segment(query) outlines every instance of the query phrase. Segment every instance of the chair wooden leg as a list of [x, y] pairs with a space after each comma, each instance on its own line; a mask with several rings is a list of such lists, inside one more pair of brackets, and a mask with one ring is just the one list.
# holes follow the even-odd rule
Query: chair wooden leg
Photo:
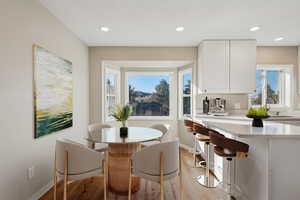
[[197, 142], [196, 135], [194, 135], [194, 146], [193, 155], [193, 159], [194, 167], [197, 167], [196, 155], [197, 153]]
[[183, 191], [184, 193], [183, 189], [182, 176], [182, 175], [180, 172], [179, 177], [179, 199], [182, 200], [183, 200]]
[[180, 189], [179, 187], [179, 199], [182, 200], [183, 200], [183, 190], [182, 185], [183, 187], [182, 180], [182, 168], [181, 161], [182, 163], [181, 157], [182, 159], [181, 154], [181, 152], [179, 148], [179, 183], [180, 181], [179, 185]]
[[64, 196], [63, 200], [67, 200], [67, 190], [68, 174], [68, 153], [66, 150], [64, 158]]
[[88, 183], [84, 183], [83, 188], [83, 193], [86, 193], [87, 192], [87, 188], [86, 184]]
[[54, 170], [54, 200], [56, 200], [57, 192], [57, 179], [56, 170]]
[[160, 154], [160, 200], [164, 200], [164, 155], [162, 151]]
[[130, 158], [129, 165], [130, 163], [129, 174], [129, 180], [128, 195], [128, 200], [131, 200], [131, 194], [132, 180], [132, 161]]
[[103, 168], [104, 172], [103, 170], [104, 177], [103, 175], [104, 190], [104, 200], [108, 199], [107, 198], [107, 179], [106, 181], [107, 177], [107, 171], [106, 164], [107, 166], [107, 161], [104, 161], [103, 164]]
[[57, 181], [56, 166], [56, 152], [55, 154], [54, 169], [54, 200], [56, 200], [57, 190]]

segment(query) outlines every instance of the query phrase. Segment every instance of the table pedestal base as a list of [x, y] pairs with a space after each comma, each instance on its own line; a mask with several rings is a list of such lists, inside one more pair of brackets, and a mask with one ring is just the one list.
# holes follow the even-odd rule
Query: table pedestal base
[[[129, 174], [130, 170], [129, 165], [129, 160], [132, 154], [132, 153], [136, 152], [141, 149], [140, 148], [140, 144], [136, 143], [131, 143], [133, 144], [109, 144], [108, 153], [109, 151], [109, 160], [108, 164], [109, 172], [108, 178], [109, 184], [109, 189], [118, 194], [122, 194], [126, 195], [128, 194], [129, 180]], [[131, 190], [133, 193], [138, 191], [140, 187], [140, 177], [135, 177], [135, 175], [132, 179], [132, 185]]]

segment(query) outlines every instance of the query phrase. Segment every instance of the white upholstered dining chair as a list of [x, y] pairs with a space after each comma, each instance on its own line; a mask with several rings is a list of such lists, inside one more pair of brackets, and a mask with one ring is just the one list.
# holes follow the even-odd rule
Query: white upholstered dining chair
[[160, 199], [163, 200], [164, 198], [164, 181], [169, 180], [175, 178], [179, 176], [180, 180], [180, 191], [182, 187], [181, 182], [182, 182], [181, 177], [181, 165], [180, 156], [179, 145], [178, 141], [171, 141], [152, 145], [143, 149], [140, 151], [133, 154], [130, 160], [130, 166], [129, 191], [128, 198], [131, 200], [131, 193], [132, 175], [139, 176], [147, 180], [155, 182], [160, 183]]
[[149, 127], [160, 131], [161, 131], [163, 135], [159, 138], [155, 140], [142, 143], [142, 145], [146, 146], [150, 146], [156, 144], [157, 144], [165, 140], [166, 140], [167, 136], [168, 136], [169, 130], [170, 125], [168, 124], [155, 124]]
[[101, 143], [96, 143], [93, 141], [97, 140], [101, 141], [101, 132], [103, 128], [109, 128], [113, 127], [107, 124], [98, 123], [94, 123], [89, 125], [88, 126], [88, 139], [87, 137], [88, 142], [88, 146], [91, 148], [96, 150], [97, 151], [103, 151], [107, 150], [108, 146], [107, 144]]
[[107, 185], [106, 187], [107, 171], [107, 164], [105, 160], [105, 152], [98, 152], [87, 147], [83, 145], [67, 139], [58, 139], [56, 142], [55, 154], [54, 175], [54, 200], [56, 200], [56, 196], [57, 186], [58, 179], [63, 179], [64, 191], [63, 195], [63, 200], [67, 200], [67, 189], [68, 181], [72, 181], [76, 180], [83, 179], [95, 176], [103, 175], [104, 179], [104, 199], [106, 200], [107, 192], [106, 193]]

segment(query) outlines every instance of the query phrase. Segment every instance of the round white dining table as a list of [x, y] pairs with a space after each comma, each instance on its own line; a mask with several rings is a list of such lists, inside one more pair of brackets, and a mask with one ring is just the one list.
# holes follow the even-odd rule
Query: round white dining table
[[[141, 143], [155, 140], [159, 138], [163, 135], [161, 131], [155, 129], [143, 127], [128, 127], [128, 137], [120, 137], [120, 128], [103, 128], [101, 132], [92, 135], [90, 139], [95, 143], [108, 143], [108, 181], [109, 189], [119, 194], [127, 195], [128, 193], [130, 165], [129, 163], [131, 155], [141, 149]], [[134, 176], [132, 180], [132, 186], [131, 188], [132, 192], [137, 192], [140, 187], [140, 178], [135, 176]]]

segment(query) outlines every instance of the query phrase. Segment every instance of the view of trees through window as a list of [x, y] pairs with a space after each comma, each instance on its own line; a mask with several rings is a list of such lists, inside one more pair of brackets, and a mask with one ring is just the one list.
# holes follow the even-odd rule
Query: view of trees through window
[[280, 104], [280, 92], [279, 88], [280, 82], [280, 71], [278, 70], [257, 70], [256, 73], [256, 92], [252, 95], [251, 102], [252, 105], [262, 105], [262, 103], [271, 104]]
[[133, 111], [132, 116], [169, 116], [170, 108], [170, 78], [168, 75], [141, 75], [139, 76], [128, 76], [129, 102], [133, 107]]
[[106, 99], [107, 105], [106, 103], [107, 109], [106, 107], [109, 117], [112, 112], [116, 103], [117, 98], [116, 83], [116, 74], [112, 72], [107, 72], [105, 77], [106, 91]]
[[183, 92], [182, 90], [183, 94], [183, 113], [184, 115], [189, 114], [191, 114], [191, 73], [188, 73], [183, 75]]

